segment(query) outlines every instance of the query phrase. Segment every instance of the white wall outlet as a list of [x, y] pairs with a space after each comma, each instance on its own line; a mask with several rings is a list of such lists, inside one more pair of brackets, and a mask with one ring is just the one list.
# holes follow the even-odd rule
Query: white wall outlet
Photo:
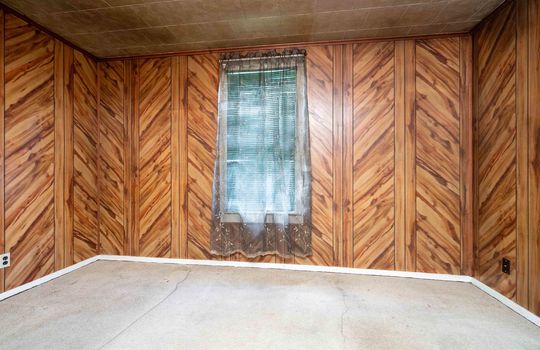
[[10, 253], [0, 254], [0, 269], [6, 268], [10, 266]]

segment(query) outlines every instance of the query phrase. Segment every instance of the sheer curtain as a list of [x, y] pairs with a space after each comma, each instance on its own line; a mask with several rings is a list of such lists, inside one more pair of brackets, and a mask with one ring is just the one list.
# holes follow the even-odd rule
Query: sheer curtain
[[219, 103], [217, 153], [213, 186], [213, 222], [211, 236], [211, 253], [218, 255], [228, 255], [238, 252], [250, 257], [268, 254], [278, 254], [284, 257], [311, 255], [311, 176], [306, 81], [305, 51], [291, 50], [278, 53], [274, 51], [243, 56], [236, 54], [225, 54], [220, 61]]

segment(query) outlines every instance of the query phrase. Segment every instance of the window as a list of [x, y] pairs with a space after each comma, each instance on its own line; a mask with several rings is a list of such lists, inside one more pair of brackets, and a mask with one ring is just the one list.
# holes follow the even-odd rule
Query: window
[[212, 194], [211, 253], [224, 256], [239, 252], [249, 257], [270, 254], [278, 254], [285, 257], [296, 256], [307, 256], [311, 254], [311, 172], [305, 50], [285, 50], [281, 52], [249, 52], [245, 55], [234, 53], [222, 55], [220, 62], [217, 145]]
[[226, 185], [222, 187], [226, 213], [250, 212], [280, 213], [295, 213], [300, 205], [296, 197], [295, 185], [299, 170], [296, 166], [296, 149], [297, 71], [295, 67], [279, 69], [236, 71], [227, 72], [227, 95], [226, 167], [222, 173], [226, 175]]

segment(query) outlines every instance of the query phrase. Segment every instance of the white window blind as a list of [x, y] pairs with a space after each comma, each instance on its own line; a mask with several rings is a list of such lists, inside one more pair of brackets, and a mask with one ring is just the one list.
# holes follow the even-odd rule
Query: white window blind
[[245, 71], [232, 71], [227, 73], [228, 96], [227, 113], [226, 154], [226, 212], [235, 213], [246, 208], [254, 212], [294, 212], [296, 208], [295, 187], [296, 136], [297, 72], [296, 68]]

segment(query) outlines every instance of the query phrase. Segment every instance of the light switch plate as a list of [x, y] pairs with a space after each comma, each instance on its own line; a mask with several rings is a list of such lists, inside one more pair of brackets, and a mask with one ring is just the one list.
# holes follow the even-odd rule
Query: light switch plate
[[0, 269], [6, 268], [10, 266], [10, 253], [0, 254]]

